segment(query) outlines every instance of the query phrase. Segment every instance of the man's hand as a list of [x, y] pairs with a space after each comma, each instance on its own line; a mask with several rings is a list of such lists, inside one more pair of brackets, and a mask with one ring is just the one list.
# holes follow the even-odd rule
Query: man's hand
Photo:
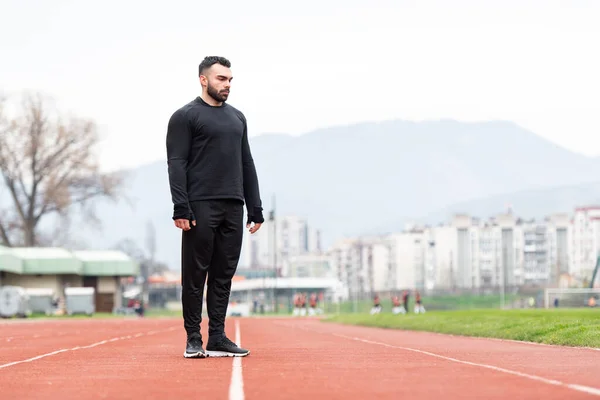
[[[174, 222], [175, 226], [185, 231], [188, 231], [190, 228], [190, 223], [188, 219], [175, 219]], [[191, 222], [193, 226], [196, 226], [196, 222], [195, 220]]]
[[255, 223], [252, 225], [251, 223], [247, 223], [246, 228], [248, 228], [251, 234], [253, 234], [260, 229], [260, 228], [262, 224], [260, 223]]

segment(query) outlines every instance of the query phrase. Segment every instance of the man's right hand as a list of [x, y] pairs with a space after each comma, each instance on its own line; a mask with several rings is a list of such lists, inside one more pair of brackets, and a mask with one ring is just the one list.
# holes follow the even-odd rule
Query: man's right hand
[[[187, 219], [175, 219], [174, 222], [175, 226], [185, 231], [188, 231], [190, 228], [190, 221]], [[196, 226], [196, 222], [195, 220], [191, 222], [193, 226]]]

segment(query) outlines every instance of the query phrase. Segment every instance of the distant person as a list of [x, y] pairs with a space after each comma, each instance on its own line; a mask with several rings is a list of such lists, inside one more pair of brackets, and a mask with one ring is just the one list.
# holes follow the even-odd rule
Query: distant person
[[420, 295], [419, 291], [415, 291], [415, 307], [414, 311], [416, 314], [421, 313], [425, 313], [425, 309], [422, 303], [421, 295]]
[[135, 301], [134, 306], [134, 311], [139, 317], [143, 317], [144, 315], [144, 307], [143, 302], [138, 300], [139, 301]]
[[409, 298], [409, 294], [407, 290], [404, 290], [402, 296], [402, 304], [406, 314], [407, 312], [408, 314], [409, 306], [408, 302]]
[[316, 315], [317, 313], [317, 297], [316, 293], [311, 293], [310, 298], [310, 303], [309, 315]]
[[374, 299], [374, 303], [372, 308], [371, 311], [371, 315], [375, 314], [379, 314], [381, 312], [382, 308], [380, 301], [380, 299], [378, 295], [375, 295]]
[[306, 316], [307, 312], [306, 308], [307, 298], [306, 293], [301, 293], [300, 298], [300, 315], [302, 316]]
[[294, 301], [294, 306], [293, 315], [296, 316], [300, 315], [301, 303], [301, 295], [300, 293], [296, 293], [294, 296], [293, 303]]
[[[252, 234], [256, 233], [264, 221], [257, 174], [249, 145], [247, 121], [243, 113], [226, 103], [231, 89], [232, 74], [230, 61], [223, 57], [207, 56], [199, 65], [199, 79], [202, 89], [200, 95], [173, 113], [168, 122], [166, 144], [169, 184], [174, 209], [172, 218], [176, 227], [182, 230], [182, 298], [184, 325], [187, 336], [185, 358], [202, 358], [207, 355], [218, 356], [246, 356], [250, 351], [239, 347], [225, 335], [225, 322], [232, 281], [239, 261], [244, 229], [244, 202], [248, 213], [246, 226]], [[205, 281], [207, 288], [206, 298], [209, 321], [208, 338], [205, 353], [200, 329]]]
[[393, 305], [392, 311], [394, 315], [400, 314], [404, 314], [407, 312], [406, 311], [402, 305], [398, 296], [394, 295], [392, 298], [392, 307]]

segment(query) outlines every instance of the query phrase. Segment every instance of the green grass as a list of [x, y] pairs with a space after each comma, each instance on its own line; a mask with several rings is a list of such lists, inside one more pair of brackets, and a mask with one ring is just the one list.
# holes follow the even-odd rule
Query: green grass
[[329, 322], [394, 329], [425, 331], [459, 335], [508, 339], [541, 343], [559, 345], [592, 347], [600, 348], [600, 309], [531, 309], [499, 310], [491, 309], [485, 310], [440, 311], [434, 311], [419, 315], [412, 314], [405, 315], [381, 314], [377, 315], [361, 314], [342, 314], [330, 317], [323, 321]]

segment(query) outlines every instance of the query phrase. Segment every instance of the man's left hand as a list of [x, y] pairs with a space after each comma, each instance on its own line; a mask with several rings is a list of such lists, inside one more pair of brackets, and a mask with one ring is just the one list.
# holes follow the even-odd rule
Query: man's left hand
[[247, 223], [246, 228], [248, 228], [251, 234], [253, 234], [259, 230], [262, 224], [260, 223], [256, 223], [250, 224], [252, 223]]

